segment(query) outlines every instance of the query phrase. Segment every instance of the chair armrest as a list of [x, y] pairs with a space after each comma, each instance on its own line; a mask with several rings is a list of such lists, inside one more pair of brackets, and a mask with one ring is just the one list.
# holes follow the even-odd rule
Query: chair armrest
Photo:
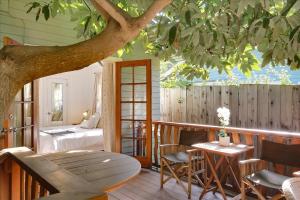
[[300, 171], [295, 171], [294, 173], [293, 171], [293, 176], [296, 177], [300, 177]]
[[160, 147], [164, 148], [165, 147], [178, 146], [180, 145], [177, 144], [161, 144]]
[[244, 177], [253, 173], [259, 171], [263, 169], [265, 169], [265, 161], [258, 159], [247, 159], [249, 160], [245, 160], [239, 161], [239, 165], [241, 176]]
[[187, 149], [186, 152], [189, 153], [202, 152], [202, 150], [195, 148], [191, 148], [193, 149]]

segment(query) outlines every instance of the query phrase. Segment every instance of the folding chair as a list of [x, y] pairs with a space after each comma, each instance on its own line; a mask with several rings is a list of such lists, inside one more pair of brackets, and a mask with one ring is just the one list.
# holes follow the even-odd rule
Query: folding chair
[[[272, 197], [272, 200], [280, 199], [284, 197], [282, 190], [282, 185], [284, 181], [290, 178], [290, 177], [282, 175], [270, 170], [268, 167], [268, 162], [275, 164], [280, 164], [289, 166], [294, 167], [300, 167], [300, 145], [290, 145], [272, 142], [273, 141], [263, 140], [262, 143], [262, 147], [260, 159], [252, 159], [240, 161], [240, 168], [242, 180], [241, 184], [242, 196], [242, 200], [246, 199], [246, 185], [255, 192], [259, 199], [264, 200], [266, 199], [260, 191], [255, 187], [262, 186], [274, 189], [280, 192]], [[297, 176], [298, 171], [293, 174]]]
[[[196, 143], [206, 142], [208, 141], [207, 132], [205, 131], [191, 131], [181, 130], [180, 135], [179, 144], [161, 144], [160, 147], [161, 163], [160, 161], [161, 183], [161, 188], [163, 188], [163, 185], [173, 177], [182, 187], [187, 194], [189, 199], [191, 198], [191, 191], [192, 177], [196, 177], [195, 178], [200, 186], [204, 186], [204, 182], [202, 181], [206, 182], [207, 177], [205, 169], [205, 163], [203, 155], [201, 151], [197, 149], [192, 148], [191, 146]], [[188, 178], [188, 186], [187, 189], [181, 181], [181, 178], [184, 176]], [[164, 171], [166, 167], [171, 174], [164, 180]], [[203, 174], [203, 181], [201, 179], [198, 174]]]

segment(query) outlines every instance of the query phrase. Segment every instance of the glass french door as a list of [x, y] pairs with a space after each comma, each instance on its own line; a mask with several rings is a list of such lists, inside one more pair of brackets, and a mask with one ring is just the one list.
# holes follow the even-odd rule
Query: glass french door
[[151, 167], [151, 138], [152, 118], [151, 109], [152, 111], [151, 94], [151, 60], [137, 60], [135, 61], [131, 61], [117, 62], [116, 65], [116, 148], [117, 152], [123, 153], [137, 158], [141, 163], [143, 167]]
[[35, 129], [34, 122], [34, 87], [34, 82], [33, 82], [26, 84], [18, 93], [15, 98], [15, 100], [11, 115], [12, 128], [13, 126], [14, 128], [14, 132], [13, 145], [14, 147], [25, 146], [32, 149], [34, 148], [34, 127]]

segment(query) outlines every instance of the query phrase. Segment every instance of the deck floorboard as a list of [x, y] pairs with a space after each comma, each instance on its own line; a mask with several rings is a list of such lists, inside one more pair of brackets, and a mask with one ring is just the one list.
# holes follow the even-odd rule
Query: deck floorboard
[[[121, 187], [109, 193], [109, 200], [188, 200], [187, 196], [179, 184], [173, 179], [166, 183], [163, 189], [160, 189], [160, 177], [159, 173], [149, 170], [142, 170], [140, 174], [136, 177]], [[192, 187], [192, 200], [198, 200], [200, 193], [203, 189], [199, 187], [194, 185]], [[217, 192], [215, 196], [211, 193], [209, 193], [205, 196], [204, 200], [217, 200], [222, 199], [221, 195]]]

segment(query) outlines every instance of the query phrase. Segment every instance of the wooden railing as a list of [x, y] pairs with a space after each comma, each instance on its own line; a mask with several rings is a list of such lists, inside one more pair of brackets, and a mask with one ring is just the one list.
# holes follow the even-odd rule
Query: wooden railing
[[58, 199], [72, 199], [75, 197], [85, 199], [98, 197], [96, 198], [102, 200], [107, 199], [107, 195], [100, 191], [96, 187], [54, 164], [36, 154], [26, 147], [21, 147], [17, 148], [5, 149], [0, 152], [0, 199], [14, 200], [16, 199], [27, 200], [51, 197]]
[[[264, 138], [275, 142], [289, 144], [300, 144], [300, 133], [287, 132], [277, 131], [261, 130], [257, 129], [250, 129], [230, 127], [225, 127], [226, 131], [231, 137], [231, 141], [236, 144], [245, 144], [250, 145], [255, 147], [253, 152], [248, 152], [248, 155], [243, 155], [243, 159], [252, 157], [256, 157], [260, 156], [261, 142]], [[209, 141], [217, 140], [218, 131], [223, 127], [215, 126], [198, 124], [180, 123], [159, 121], [155, 121], [153, 124], [153, 137], [154, 141], [153, 150], [153, 165], [159, 166], [159, 162], [160, 158], [159, 147], [160, 144], [178, 144], [180, 131], [183, 129], [190, 130], [204, 130], [208, 135]], [[282, 174], [291, 175], [292, 171], [291, 169], [285, 166], [281, 165], [274, 165], [274, 170]]]

